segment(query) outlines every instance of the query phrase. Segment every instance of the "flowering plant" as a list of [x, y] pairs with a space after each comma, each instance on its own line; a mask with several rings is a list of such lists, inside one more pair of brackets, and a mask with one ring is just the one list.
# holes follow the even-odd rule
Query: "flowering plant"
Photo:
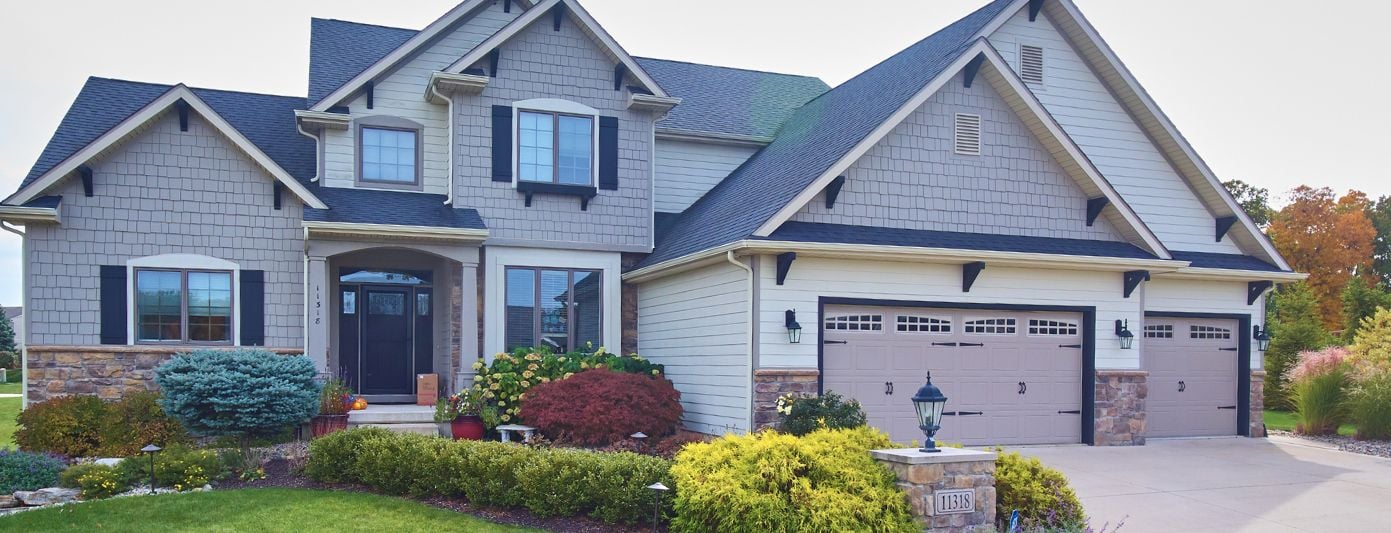
[[663, 365], [655, 364], [636, 354], [625, 356], [611, 353], [601, 346], [589, 352], [575, 352], [556, 354], [544, 347], [522, 349], [496, 354], [490, 364], [481, 359], [474, 363], [473, 370], [477, 372], [473, 387], [482, 397], [483, 403], [496, 409], [496, 413], [482, 413], [485, 424], [491, 427], [516, 421], [527, 392], [533, 386], [567, 378], [585, 370], [606, 368], [617, 372], [636, 373], [657, 376], [663, 375]]
[[785, 417], [792, 414], [792, 406], [797, 400], [803, 397], [803, 395], [796, 393], [787, 393], [777, 398], [776, 403], [776, 412], [780, 415]]
[[475, 388], [468, 388], [442, 399], [437, 402], [434, 420], [438, 423], [450, 422], [462, 416], [480, 416], [487, 406], [481, 391]]

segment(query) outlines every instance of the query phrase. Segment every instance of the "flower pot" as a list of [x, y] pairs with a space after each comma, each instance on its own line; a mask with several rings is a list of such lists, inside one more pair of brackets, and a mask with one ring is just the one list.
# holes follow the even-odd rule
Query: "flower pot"
[[445, 438], [453, 438], [452, 422], [441, 422], [436, 424], [438, 433], [439, 436]]
[[348, 415], [344, 414], [342, 415], [319, 415], [312, 418], [311, 425], [312, 437], [317, 438], [347, 428], [348, 419]]
[[450, 423], [453, 438], [456, 440], [481, 440], [485, 433], [486, 427], [479, 416], [460, 416]]

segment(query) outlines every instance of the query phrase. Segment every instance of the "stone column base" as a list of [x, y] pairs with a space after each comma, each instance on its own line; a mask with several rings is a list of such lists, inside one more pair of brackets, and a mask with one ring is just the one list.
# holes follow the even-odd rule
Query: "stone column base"
[[816, 394], [818, 390], [819, 371], [815, 369], [795, 368], [766, 368], [754, 370], [754, 431], [775, 425], [779, 419], [776, 410], [777, 398], [788, 393]]
[[[992, 529], [996, 518], [995, 462], [998, 454], [990, 452], [952, 448], [944, 448], [934, 454], [911, 449], [873, 450], [871, 456], [894, 472], [898, 479], [897, 486], [904, 491], [914, 516], [924, 528], [924, 532], [965, 532]], [[966, 497], [970, 498], [969, 506], [963, 506]]]
[[1258, 438], [1266, 437], [1266, 430], [1263, 418], [1263, 395], [1264, 383], [1267, 372], [1263, 370], [1252, 370], [1251, 375], [1249, 437]]
[[1097, 370], [1094, 388], [1095, 392], [1095, 446], [1128, 446], [1145, 444], [1146, 422], [1147, 372], [1140, 370]]

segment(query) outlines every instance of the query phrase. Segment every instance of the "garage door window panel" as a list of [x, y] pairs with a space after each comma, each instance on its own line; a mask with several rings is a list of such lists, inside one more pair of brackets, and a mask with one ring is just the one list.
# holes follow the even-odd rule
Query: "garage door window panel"
[[1218, 340], [1227, 340], [1231, 339], [1231, 330], [1227, 328], [1222, 328], [1213, 326], [1195, 325], [1190, 325], [1190, 339]]
[[1174, 336], [1174, 326], [1171, 324], [1155, 324], [1151, 325], [1146, 325], [1144, 329], [1144, 338], [1161, 339], [1172, 339]]
[[1078, 323], [1053, 320], [1029, 319], [1028, 336], [1057, 336], [1074, 337], [1079, 334]]
[[950, 318], [942, 317], [909, 315], [897, 315], [896, 320], [896, 331], [902, 333], [951, 334], [954, 329]]
[[966, 320], [963, 328], [965, 334], [972, 335], [1012, 335], [1017, 334], [1017, 320], [1014, 318], [982, 318]]
[[883, 331], [883, 314], [860, 314], [858, 315], [848, 315], [828, 316], [825, 321], [825, 330], [830, 331]]

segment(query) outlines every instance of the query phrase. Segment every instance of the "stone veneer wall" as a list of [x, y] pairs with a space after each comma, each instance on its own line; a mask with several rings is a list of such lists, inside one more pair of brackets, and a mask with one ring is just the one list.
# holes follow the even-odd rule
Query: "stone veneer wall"
[[[971, 450], [945, 449], [935, 454], [924, 454], [915, 449], [875, 450], [870, 452], [873, 457], [896, 475], [898, 488], [904, 492], [914, 517], [927, 533], [953, 533], [989, 530], [995, 523], [997, 496], [995, 484], [996, 453]], [[940, 490], [973, 489], [974, 511], [967, 513], [941, 514], [935, 508], [935, 493]]]
[[[26, 384], [30, 404], [65, 395], [94, 395], [104, 399], [118, 399], [128, 390], [155, 390], [154, 369], [175, 354], [197, 348], [189, 346], [131, 346], [114, 345], [106, 346], [28, 346], [28, 378]], [[302, 354], [304, 349], [271, 349], [280, 354]]]
[[1148, 372], [1136, 370], [1097, 370], [1095, 384], [1095, 446], [1121, 446], [1144, 445], [1147, 426], [1145, 400], [1147, 396], [1147, 380]]
[[1264, 382], [1267, 372], [1263, 370], [1256, 370], [1251, 372], [1250, 395], [1250, 430], [1249, 437], [1262, 438], [1267, 436], [1263, 416], [1263, 396]]
[[754, 431], [777, 424], [776, 402], [777, 398], [788, 393], [817, 394], [819, 371], [815, 369], [787, 368], [765, 368], [754, 371]]

